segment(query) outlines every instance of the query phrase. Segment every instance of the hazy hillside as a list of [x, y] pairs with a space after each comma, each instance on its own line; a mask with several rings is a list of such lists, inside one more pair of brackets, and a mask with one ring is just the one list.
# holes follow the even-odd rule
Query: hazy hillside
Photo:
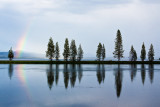
[[[45, 55], [41, 54], [30, 53], [26, 52], [22, 52], [20, 56], [20, 57], [17, 58], [21, 58], [25, 59], [32, 58], [41, 58], [39, 59], [44, 58], [45, 58]], [[0, 58], [2, 59], [5, 58], [3, 59], [8, 58], [8, 52], [0, 52]], [[16, 54], [18, 53], [14, 52], [14, 56], [16, 56]]]

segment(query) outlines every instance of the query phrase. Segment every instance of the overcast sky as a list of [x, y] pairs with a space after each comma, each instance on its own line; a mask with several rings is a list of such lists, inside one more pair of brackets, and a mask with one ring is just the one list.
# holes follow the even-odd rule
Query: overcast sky
[[61, 50], [61, 54], [63, 50], [64, 41], [67, 36], [71, 42], [72, 38], [76, 40], [77, 47], [81, 42], [85, 55], [85, 57], [90, 56], [95, 56], [98, 43], [100, 42], [105, 44], [107, 57], [112, 57], [114, 49], [114, 43], [117, 31], [119, 28], [122, 34], [124, 48], [125, 52], [124, 53], [125, 57], [128, 57], [131, 45], [133, 45], [137, 52], [139, 58], [142, 44], [144, 42], [146, 46], [147, 54], [151, 43], [153, 43], [155, 49], [155, 53], [156, 57], [160, 57], [160, 16], [159, 12], [160, 8], [160, 0], [0, 0], [0, 51], [8, 51], [12, 45], [14, 51], [16, 49], [17, 45], [22, 35], [25, 34], [27, 35], [26, 43], [22, 51], [28, 52], [39, 53], [45, 54], [47, 48], [47, 44], [50, 37], [52, 37], [55, 44], [58, 40]]

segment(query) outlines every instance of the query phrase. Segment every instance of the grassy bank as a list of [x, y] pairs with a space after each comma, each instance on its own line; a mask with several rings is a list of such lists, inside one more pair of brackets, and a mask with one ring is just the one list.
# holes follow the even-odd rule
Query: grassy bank
[[152, 61], [154, 62], [146, 61], [51, 61], [53, 62], [49, 61], [0, 61], [0, 64], [160, 64], [160, 61]]

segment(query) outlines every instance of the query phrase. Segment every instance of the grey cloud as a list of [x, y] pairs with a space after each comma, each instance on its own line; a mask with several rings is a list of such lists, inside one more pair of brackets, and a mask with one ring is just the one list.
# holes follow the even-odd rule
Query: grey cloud
[[159, 5], [160, 1], [160, 0], [139, 0], [144, 3], [157, 4], [158, 3]]

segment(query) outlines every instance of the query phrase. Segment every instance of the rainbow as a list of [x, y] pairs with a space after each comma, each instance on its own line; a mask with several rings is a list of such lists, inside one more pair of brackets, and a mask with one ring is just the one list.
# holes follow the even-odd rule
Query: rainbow
[[24, 48], [26, 41], [27, 35], [23, 35], [20, 39], [16, 49], [16, 58], [19, 58], [21, 55], [22, 51]]
[[25, 48], [26, 40], [27, 42], [27, 37], [29, 33], [31, 27], [31, 23], [33, 19], [32, 17], [29, 21], [29, 22], [26, 26], [18, 42], [16, 46], [16, 53], [15, 57], [18, 58], [20, 58], [24, 48]]
[[31, 94], [28, 83], [27, 84], [27, 79], [26, 72], [24, 70], [25, 65], [23, 65], [19, 64], [19, 66], [18, 64], [16, 68], [17, 72], [17, 77], [18, 77], [20, 81], [23, 86], [26, 93], [27, 97], [30, 102], [32, 102], [32, 98]]

